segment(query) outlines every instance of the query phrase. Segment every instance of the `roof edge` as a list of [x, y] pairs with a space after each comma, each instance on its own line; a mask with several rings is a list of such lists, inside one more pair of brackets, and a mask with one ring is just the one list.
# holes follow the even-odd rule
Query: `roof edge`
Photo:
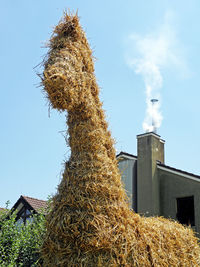
[[137, 156], [134, 155], [126, 152], [121, 151], [120, 153], [116, 155], [116, 158], [125, 157], [123, 158], [133, 159], [137, 159]]
[[196, 181], [200, 182], [200, 176], [192, 173], [188, 172], [178, 169], [175, 168], [161, 163], [159, 162], [157, 162], [157, 165], [159, 169], [164, 170], [165, 170], [172, 173], [177, 174], [185, 178], [191, 179]]

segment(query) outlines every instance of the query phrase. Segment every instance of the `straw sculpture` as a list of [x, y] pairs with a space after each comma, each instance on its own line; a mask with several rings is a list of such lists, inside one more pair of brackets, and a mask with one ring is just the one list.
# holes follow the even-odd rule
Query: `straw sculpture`
[[200, 266], [200, 251], [197, 240], [191, 229], [186, 228], [179, 224], [162, 218], [143, 218], [129, 209], [124, 189], [121, 183], [121, 178], [118, 170], [114, 147], [99, 97], [99, 88], [96, 81], [92, 53], [85, 35], [80, 25], [77, 15], [66, 14], [55, 29], [49, 43], [49, 52], [44, 64], [44, 70], [42, 78], [42, 84], [52, 107], [61, 111], [67, 111], [67, 121], [69, 137], [68, 141], [71, 148], [71, 155], [65, 166], [62, 180], [53, 199], [52, 209], [47, 217], [47, 231], [42, 249], [43, 266], [53, 267], [58, 266], [83, 266], [87, 267], [106, 266], [127, 266]]

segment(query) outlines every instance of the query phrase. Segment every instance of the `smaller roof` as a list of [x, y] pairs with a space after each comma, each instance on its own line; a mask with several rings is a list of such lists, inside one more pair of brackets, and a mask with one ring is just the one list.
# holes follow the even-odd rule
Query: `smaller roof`
[[48, 205], [47, 201], [41, 200], [34, 198], [26, 196], [22, 196], [24, 195], [20, 196], [24, 199], [25, 199], [26, 203], [27, 201], [29, 205], [36, 211], [40, 211], [42, 209], [46, 209]]
[[21, 195], [20, 197], [14, 205], [11, 210], [12, 210], [12, 212], [16, 210], [16, 208], [19, 212], [23, 207], [25, 205], [29, 210], [33, 210], [34, 213], [39, 213], [43, 211], [45, 212], [47, 210], [48, 206], [48, 202], [43, 200], [41, 200], [27, 196], [25, 196]]

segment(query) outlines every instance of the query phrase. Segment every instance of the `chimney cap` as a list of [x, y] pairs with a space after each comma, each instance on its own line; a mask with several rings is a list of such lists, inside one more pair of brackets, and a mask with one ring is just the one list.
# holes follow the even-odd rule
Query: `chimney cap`
[[161, 142], [165, 143], [165, 140], [164, 140], [160, 138], [161, 136], [154, 132], [148, 132], [146, 133], [137, 135], [136, 137], [137, 139], [147, 136], [153, 136], [159, 139], [160, 139]]
[[151, 102], [154, 103], [158, 102], [160, 100], [153, 98], [155, 99], [151, 99]]

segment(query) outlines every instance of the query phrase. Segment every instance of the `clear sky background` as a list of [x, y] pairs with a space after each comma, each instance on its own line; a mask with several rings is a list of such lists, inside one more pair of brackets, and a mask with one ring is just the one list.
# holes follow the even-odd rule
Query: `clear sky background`
[[[55, 193], [57, 185], [60, 181], [64, 162], [70, 156], [70, 148], [66, 146], [64, 136], [66, 130], [65, 115], [51, 109], [49, 118], [48, 104], [39, 86], [40, 81], [36, 74], [35, 66], [41, 62], [46, 53], [45, 42], [50, 38], [53, 28], [58, 22], [66, 9], [78, 10], [81, 23], [85, 31], [96, 58], [96, 76], [101, 89], [101, 100], [103, 101], [112, 134], [116, 141], [117, 152], [123, 151], [137, 155], [136, 135], [144, 133], [143, 124], [146, 115], [147, 101], [149, 97], [153, 96], [159, 97], [160, 106], [157, 114], [160, 126], [157, 133], [166, 140], [165, 149], [165, 164], [187, 171], [200, 174], [200, 89], [200, 0], [194, 0], [167, 0], [139, 0], [108, 0], [95, 1], [89, 0], [1, 0], [0, 33], [0, 75], [1, 79], [0, 130], [0, 207], [4, 207], [7, 200], [11, 200], [11, 205], [15, 203], [21, 194], [41, 199], [46, 199], [48, 195]], [[153, 87], [149, 96], [145, 92], [149, 85]]]

